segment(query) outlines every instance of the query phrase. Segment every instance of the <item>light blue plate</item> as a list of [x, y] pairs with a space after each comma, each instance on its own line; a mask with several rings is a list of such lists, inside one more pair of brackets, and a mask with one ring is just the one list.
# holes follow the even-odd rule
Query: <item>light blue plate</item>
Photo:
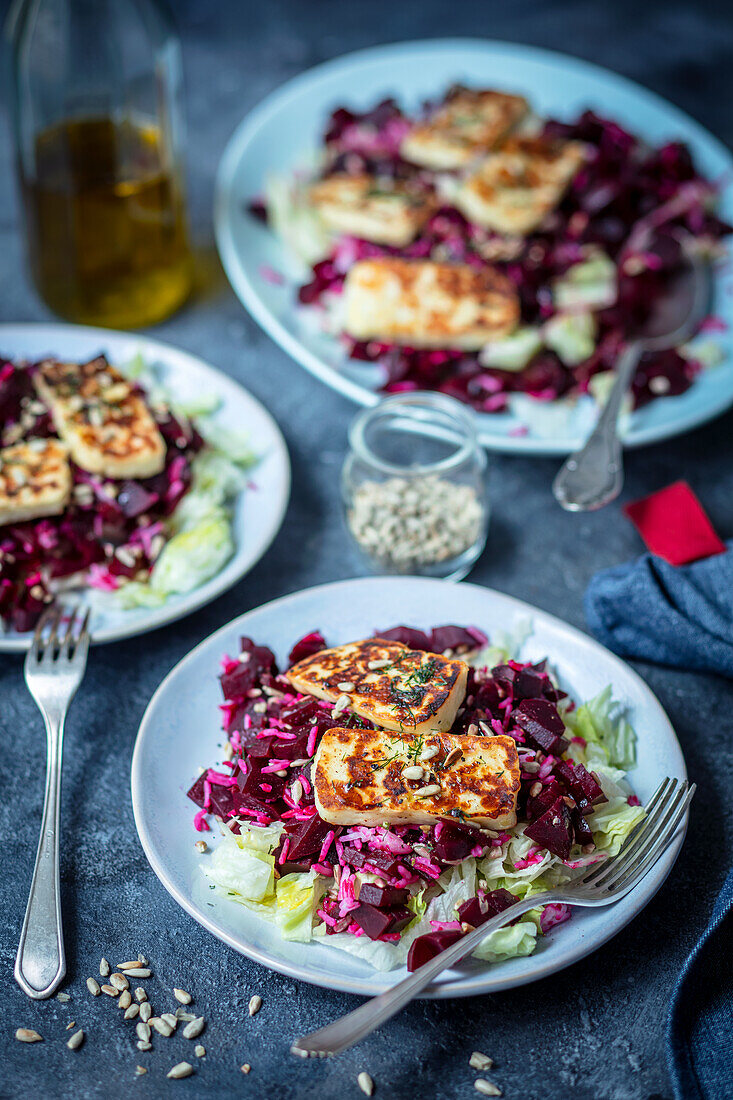
[[[317, 67], [292, 80], [264, 100], [235, 131], [219, 165], [215, 201], [215, 227], [220, 256], [234, 290], [254, 318], [289, 355], [324, 382], [364, 406], [378, 402], [379, 368], [349, 360], [338, 341], [317, 331], [296, 306], [295, 289], [301, 281], [275, 235], [245, 212], [247, 203], [261, 194], [268, 176], [289, 173], [310, 160], [321, 141], [325, 118], [339, 105], [363, 110], [389, 94], [411, 109], [456, 81], [487, 85], [525, 94], [540, 114], [571, 120], [589, 107], [629, 128], [654, 145], [675, 139], [688, 143], [703, 174], [713, 180], [732, 177], [733, 158], [724, 146], [688, 116], [654, 94], [613, 73], [565, 55], [498, 42], [459, 39], [399, 44], [362, 51]], [[642, 446], [685, 432], [718, 415], [733, 403], [733, 350], [729, 331], [721, 337], [726, 362], [705, 374], [682, 396], [661, 398], [633, 415], [625, 435], [626, 446]], [[569, 413], [536, 402], [522, 420], [508, 414], [477, 414], [481, 442], [488, 448], [513, 453], [566, 454], [581, 445], [595, 417], [594, 404], [586, 397]], [[729, 262], [717, 277], [713, 313], [733, 325]], [[722, 197], [721, 216], [733, 220], [733, 196], [728, 186]], [[263, 272], [269, 269], [288, 275], [284, 283], [276, 286]]]
[[[244, 614], [206, 639], [176, 666], [159, 687], [146, 710], [136, 741], [132, 765], [132, 800], [137, 829], [148, 860], [164, 887], [191, 916], [230, 947], [280, 972], [311, 983], [365, 995], [380, 993], [406, 974], [404, 970], [379, 972], [343, 951], [318, 943], [302, 944], [282, 941], [275, 928], [247, 909], [212, 892], [199, 864], [209, 856], [195, 852], [194, 806], [185, 793], [202, 768], [221, 761], [220, 660], [224, 653], [237, 654], [241, 634], [271, 647], [282, 666], [295, 640], [318, 628], [332, 645], [345, 643], [401, 622], [423, 628], [446, 623], [477, 625], [492, 636], [531, 623], [534, 631], [521, 652], [524, 659], [550, 658], [564, 688], [578, 701], [590, 699], [608, 684], [638, 732], [637, 765], [629, 775], [637, 794], [645, 803], [665, 776], [686, 777], [685, 762], [674, 732], [659, 702], [636, 673], [585, 634], [518, 600], [483, 587], [419, 578], [366, 578], [320, 586], [287, 596]], [[554, 929], [530, 957], [514, 959], [492, 966], [473, 959], [442, 975], [425, 995], [442, 998], [498, 991], [546, 977], [594, 951], [630, 922], [652, 898], [672, 868], [683, 841], [682, 830], [648, 875], [633, 892], [609, 908], [574, 910], [572, 920]], [[207, 843], [216, 844], [215, 833], [207, 833]]]

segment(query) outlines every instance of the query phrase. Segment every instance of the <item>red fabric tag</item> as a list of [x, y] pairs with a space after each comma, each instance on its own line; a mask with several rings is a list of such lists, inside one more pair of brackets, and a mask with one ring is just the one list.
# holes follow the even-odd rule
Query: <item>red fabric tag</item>
[[650, 552], [659, 556], [672, 565], [681, 565], [724, 552], [728, 549], [716, 533], [699, 500], [687, 482], [678, 481], [659, 491], [623, 507], [623, 511], [637, 529]]

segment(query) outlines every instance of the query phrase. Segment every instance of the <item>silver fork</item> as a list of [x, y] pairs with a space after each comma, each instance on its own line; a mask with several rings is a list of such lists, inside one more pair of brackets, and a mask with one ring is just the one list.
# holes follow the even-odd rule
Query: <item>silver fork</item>
[[666, 778], [652, 797], [646, 809], [646, 815], [616, 857], [592, 866], [570, 882], [550, 891], [519, 901], [469, 933], [386, 992], [370, 1000], [336, 1022], [298, 1040], [291, 1048], [291, 1052], [303, 1057], [334, 1055], [356, 1044], [400, 1010], [440, 973], [463, 958], [478, 946], [487, 935], [531, 909], [550, 903], [562, 903], [581, 906], [603, 906], [618, 900], [631, 891], [647, 873], [672, 838], [683, 818], [696, 788], [683, 781]]
[[89, 610], [80, 621], [78, 610], [72, 610], [63, 632], [64, 608], [56, 606], [45, 613], [37, 626], [32, 644], [26, 656], [24, 670], [26, 684], [43, 717], [47, 736], [47, 768], [42, 825], [34, 872], [14, 970], [16, 980], [27, 995], [35, 999], [48, 998], [62, 981], [66, 970], [61, 917], [59, 862], [59, 822], [63, 733], [67, 711], [84, 675], [90, 639], [88, 628]]

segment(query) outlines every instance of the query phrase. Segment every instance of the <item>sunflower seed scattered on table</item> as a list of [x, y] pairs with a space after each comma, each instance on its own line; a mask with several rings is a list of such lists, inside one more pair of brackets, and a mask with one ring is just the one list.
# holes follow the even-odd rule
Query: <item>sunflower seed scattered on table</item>
[[152, 972], [150, 969], [142, 967], [130, 967], [124, 972], [129, 979], [130, 977], [143, 979], [152, 977]]
[[138, 956], [138, 963], [142, 966], [147, 966], [148, 964], [148, 959], [144, 956], [140, 954]]
[[194, 1073], [194, 1067], [189, 1063], [185, 1062], [181, 1062], [172, 1067], [170, 1071], [166, 1074], [168, 1078], [178, 1079], [188, 1077]]
[[71, 1021], [67, 1024], [66, 1029], [68, 1031], [74, 1029], [76, 1025], [75, 1021]]
[[502, 1095], [501, 1089], [490, 1081], [479, 1077], [474, 1083], [475, 1088], [481, 1095], [497, 1097]]
[[101, 991], [107, 995], [115, 998], [119, 996], [120, 990], [112, 985], [105, 984], [101, 986]]
[[156, 1032], [164, 1037], [171, 1037], [173, 1030], [170, 1025], [162, 1018], [152, 1016], [149, 1021], [149, 1026], [155, 1030]]
[[122, 971], [128, 971], [132, 969], [136, 969], [140, 968], [141, 963], [137, 960], [130, 960], [117, 964], [117, 970]]
[[180, 988], [174, 988], [173, 993], [175, 998], [180, 1004], [185, 1005], [190, 1004], [192, 1000], [191, 995], [186, 991]]
[[139, 1009], [140, 1018], [145, 1022], [149, 1021], [153, 1014], [152, 1006], [149, 1001], [145, 1001], [140, 1004]]
[[196, 1014], [188, 1011], [182, 1007], [178, 1007], [180, 1008], [176, 1009], [175, 1015], [179, 1020], [186, 1021], [191, 1021], [197, 1018]]
[[178, 1024], [178, 1018], [174, 1014], [170, 1013], [162, 1013], [160, 1018], [166, 1022], [174, 1031]]
[[127, 1008], [124, 1013], [124, 1019], [129, 1020], [136, 1018], [139, 1014], [140, 1010], [140, 1006], [136, 1003], [132, 1003]]
[[360, 1072], [357, 1078], [358, 1085], [362, 1092], [368, 1096], [372, 1096], [374, 1089], [374, 1082], [370, 1075], [366, 1072]]
[[140, 1076], [145, 1074], [148, 1072], [147, 1068], [139, 1065], [137, 1065], [135, 1071], [136, 1076]]
[[129, 989], [124, 989], [120, 995], [118, 1002], [118, 1007], [123, 1010], [127, 1010], [131, 1006], [132, 1000], [132, 996]]
[[99, 984], [94, 977], [90, 977], [86, 979], [86, 984], [89, 991], [93, 996], [99, 996], [101, 989]]
[[483, 1053], [474, 1050], [469, 1060], [469, 1064], [471, 1068], [481, 1071], [489, 1070], [493, 1065], [493, 1059]]
[[149, 1041], [151, 1036], [151, 1031], [147, 1022], [139, 1021], [136, 1026], [136, 1032], [139, 1039], [145, 1042]]
[[42, 1037], [39, 1033], [32, 1029], [24, 1028], [20, 1028], [15, 1031], [15, 1036], [18, 1041], [26, 1043], [33, 1043], [43, 1041]]
[[61, 1003], [67, 1003], [71, 999], [69, 994], [61, 991], [56, 994], [56, 999]]
[[110, 973], [110, 965], [106, 958], [102, 957], [100, 961], [99, 968], [99, 972], [101, 977], [108, 977]]
[[138, 1050], [143, 1051], [147, 1051], [152, 1049], [152, 1045], [150, 1041], [138, 1040], [136, 1044]]
[[147, 993], [143, 987], [137, 987], [134, 992], [136, 1000], [141, 1003], [147, 1001]]
[[194, 1049], [194, 1053], [197, 1058], [201, 1058], [205, 1056], [206, 1052], [205, 1047], [201, 1044], [197, 1044]]
[[127, 977], [121, 973], [113, 973], [110, 978], [110, 984], [120, 991], [127, 990], [129, 989], [129, 982]]
[[250, 1073], [251, 1069], [251, 1065], [248, 1063], [244, 1063], [241, 1067], [241, 1072], [246, 1075]]
[[259, 1011], [262, 1006], [262, 998], [258, 995], [253, 995], [249, 1002], [248, 1010], [250, 1017], [254, 1016]]
[[79, 1029], [70, 1037], [66, 1044], [69, 1049], [76, 1050], [80, 1048], [84, 1040], [85, 1034], [83, 1030]]
[[203, 1031], [205, 1024], [205, 1020], [203, 1016], [195, 1019], [186, 1025], [183, 1030], [183, 1036], [187, 1039], [193, 1039], [198, 1037]]

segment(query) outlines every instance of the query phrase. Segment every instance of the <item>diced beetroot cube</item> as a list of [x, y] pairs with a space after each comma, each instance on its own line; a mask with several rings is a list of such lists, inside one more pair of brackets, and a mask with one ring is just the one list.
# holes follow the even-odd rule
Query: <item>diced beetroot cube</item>
[[389, 874], [395, 874], [404, 857], [396, 857], [389, 852], [365, 850], [361, 851], [353, 847], [344, 845], [343, 850], [343, 861], [353, 867], [361, 868], [368, 864]]
[[596, 777], [586, 769], [582, 763], [573, 765], [570, 761], [562, 761], [553, 769], [568, 789], [583, 813], [590, 807], [601, 802], [605, 803], [606, 799]]
[[[242, 793], [250, 795], [265, 802], [273, 802], [281, 797], [288, 778], [287, 776], [282, 777], [270, 772], [262, 773], [262, 767], [266, 765], [266, 760], [250, 757], [247, 761], [247, 773], [243, 773], [240, 769], [237, 775], [237, 787]], [[263, 784], [271, 789], [267, 791], [262, 789]]]
[[[278, 864], [278, 870], [281, 875], [286, 875], [292, 873], [305, 873], [309, 871], [311, 867], [311, 862], [295, 862], [287, 860], [282, 864]], [[275, 854], [277, 858], [281, 849], [278, 849]]]
[[462, 937], [463, 932], [454, 931], [440, 931], [427, 933], [414, 940], [408, 952], [407, 965], [408, 971], [415, 971], [434, 957], [446, 949]]
[[274, 738], [270, 737], [258, 738], [254, 732], [250, 731], [246, 731], [241, 736], [241, 742], [245, 746], [247, 755], [256, 758], [270, 758], [275, 755], [272, 749]]
[[[243, 810], [246, 810], [265, 815], [269, 818], [273, 818], [273, 807], [267, 804], [264, 800], [253, 795], [242, 792], [236, 786], [228, 789], [232, 802], [232, 808], [238, 813]], [[246, 818], [250, 815], [244, 815]]]
[[314, 631], [300, 639], [293, 647], [289, 655], [288, 664], [292, 665], [318, 652], [326, 647], [326, 642], [322, 634], [318, 631]]
[[[290, 839], [288, 851], [288, 858], [296, 862], [318, 855], [326, 837], [333, 828], [329, 823], [324, 821], [316, 813], [305, 821], [286, 825], [286, 831]], [[334, 830], [337, 834], [339, 830]]]
[[593, 842], [593, 835], [589, 824], [578, 808], [571, 811], [571, 816], [575, 841], [582, 846]]
[[516, 669], [509, 665], [499, 665], [492, 670], [492, 674], [496, 680], [507, 688], [511, 688], [514, 700], [518, 700], [539, 698], [543, 697], [546, 678], [531, 667]]
[[220, 681], [224, 699], [229, 700], [245, 697], [250, 690], [257, 686], [258, 678], [257, 669], [249, 664], [240, 662], [236, 667], [220, 676]]
[[431, 639], [426, 633], [418, 629], [406, 626], [398, 626], [387, 630], [378, 632], [375, 637], [399, 642], [414, 650], [431, 651]]
[[203, 772], [191, 786], [187, 793], [188, 797], [197, 805], [202, 809], [204, 805], [204, 783], [207, 772]]
[[475, 707], [486, 712], [488, 714], [495, 717], [499, 715], [499, 705], [501, 698], [498, 687], [494, 680], [488, 680], [474, 686], [473, 690], [469, 687], [466, 694], [473, 694]]
[[351, 918], [362, 928], [366, 935], [375, 940], [389, 930], [393, 923], [393, 918], [389, 910], [383, 910], [369, 904], [364, 903], [350, 913]]
[[398, 905], [402, 905], [408, 899], [408, 893], [406, 889], [391, 887], [381, 887], [371, 883], [362, 883], [359, 895], [359, 901], [380, 908]]
[[571, 817], [569, 809], [562, 798], [558, 798], [546, 812], [525, 828], [525, 836], [529, 837], [542, 847], [564, 860], [568, 860], [573, 841], [573, 830]]
[[392, 919], [392, 923], [389, 931], [395, 933], [402, 931], [414, 918], [415, 914], [404, 906], [397, 906], [389, 909]]
[[446, 625], [432, 629], [430, 636], [430, 647], [433, 652], [443, 654], [447, 649], [456, 650], [463, 647], [475, 649], [481, 645], [485, 645], [488, 640], [487, 636], [477, 629], [472, 632], [463, 627], [452, 625]]
[[476, 842], [471, 836], [448, 824], [443, 824], [438, 833], [438, 838], [434, 840], [433, 847], [434, 853], [438, 859], [445, 861], [457, 861], [463, 859], [469, 855]]
[[544, 699], [526, 699], [512, 711], [512, 718], [524, 732], [528, 741], [535, 749], [548, 753], [559, 755], [568, 747], [568, 740], [564, 738], [565, 726], [554, 703]]
[[240, 640], [240, 653], [247, 656], [247, 660], [240, 660], [238, 666], [228, 673], [223, 674], [220, 678], [224, 699], [235, 699], [246, 695], [248, 691], [257, 686], [264, 675], [277, 675], [277, 669], [274, 655], [268, 647], [258, 646], [249, 638], [243, 636]]
[[472, 897], [458, 907], [459, 920], [470, 924], [476, 927], [505, 910], [517, 900], [510, 892], [504, 889], [497, 889], [481, 896]]
[[117, 503], [120, 509], [126, 517], [133, 518], [147, 511], [158, 501], [159, 497], [157, 493], [149, 491], [136, 481], [123, 481], [117, 495]]
[[528, 796], [526, 810], [528, 819], [531, 821], [535, 820], [539, 817], [559, 798], [563, 797], [564, 791], [560, 784], [553, 778], [550, 783], [542, 788], [538, 795], [534, 796]]
[[211, 803], [210, 808], [211, 812], [226, 820], [235, 808], [234, 793], [237, 788], [220, 786], [216, 784], [212, 784], [211, 791]]
[[272, 743], [272, 754], [274, 757], [289, 760], [303, 759], [307, 758], [307, 746], [308, 736], [305, 734], [295, 740], [281, 740], [274, 736]]

